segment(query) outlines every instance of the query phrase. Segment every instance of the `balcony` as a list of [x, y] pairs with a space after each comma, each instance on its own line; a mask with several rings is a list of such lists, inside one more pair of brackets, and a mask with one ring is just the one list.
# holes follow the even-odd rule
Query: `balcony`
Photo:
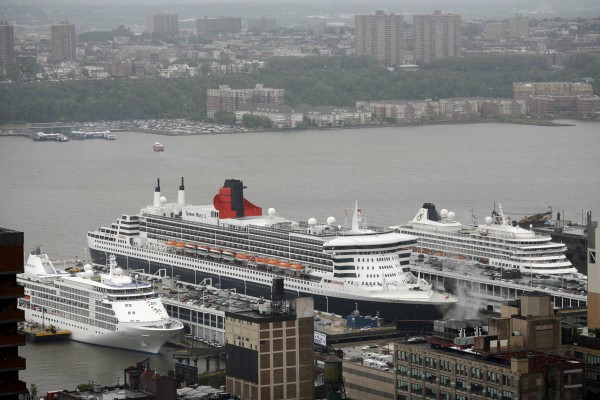
[[4, 372], [18, 370], [22, 370], [26, 369], [26, 359], [21, 357], [15, 357], [17, 358], [3, 360], [0, 364], [0, 372]]
[[24, 287], [20, 286], [12, 286], [10, 287], [0, 288], [0, 299], [15, 298], [23, 297], [24, 295]]
[[0, 323], [8, 323], [15, 322], [24, 321], [25, 317], [24, 312], [23, 310], [13, 310], [15, 311], [10, 311], [0, 312]]
[[25, 336], [20, 334], [11, 334], [13, 335], [8, 335], [0, 336], [0, 347], [9, 347], [20, 346], [25, 345]]
[[26, 383], [22, 381], [17, 381], [19, 382], [12, 383], [0, 384], [0, 392], [4, 395], [17, 394], [26, 393], [27, 391]]

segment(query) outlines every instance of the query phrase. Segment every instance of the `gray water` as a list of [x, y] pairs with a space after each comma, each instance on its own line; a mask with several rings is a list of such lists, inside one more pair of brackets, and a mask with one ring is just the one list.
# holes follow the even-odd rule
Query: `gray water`
[[[321, 221], [332, 215], [343, 225], [345, 212], [356, 198], [369, 225], [382, 226], [397, 225], [413, 218], [423, 202], [434, 202], [437, 207], [454, 211], [461, 222], [470, 223], [472, 210], [481, 220], [491, 212], [495, 202], [501, 202], [506, 213], [516, 218], [552, 207], [570, 220], [581, 222], [582, 213], [591, 210], [596, 219], [600, 214], [600, 123], [571, 121], [574, 126], [548, 127], [501, 124], [473, 124], [292, 132], [275, 132], [175, 137], [126, 132], [117, 133], [117, 141], [92, 140], [64, 143], [36, 142], [20, 137], [0, 137], [0, 226], [25, 232], [25, 251], [41, 243], [51, 258], [63, 259], [85, 258], [86, 232], [114, 222], [123, 213], [134, 213], [152, 201], [157, 178], [161, 179], [162, 195], [175, 202], [181, 176], [185, 177], [187, 203], [209, 205], [226, 178], [242, 179], [247, 187], [245, 197], [265, 210], [273, 206], [281, 216], [299, 220], [314, 217]], [[20, 376], [44, 389], [70, 388], [93, 379], [102, 384], [114, 384], [124, 368], [146, 357], [138, 353], [107, 349], [76, 343], [46, 346], [30, 346], [20, 351], [28, 358], [28, 369]], [[165, 153], [155, 153], [151, 147], [156, 140], [165, 144]], [[168, 365], [170, 356], [166, 354], [155, 358], [159, 365]]]

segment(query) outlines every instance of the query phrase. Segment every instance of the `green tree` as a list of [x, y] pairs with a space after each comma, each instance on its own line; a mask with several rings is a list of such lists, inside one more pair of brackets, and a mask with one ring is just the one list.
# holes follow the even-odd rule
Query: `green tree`
[[243, 115], [242, 120], [245, 127], [252, 128], [273, 128], [273, 122], [269, 118], [257, 115], [253, 115], [249, 113]]
[[29, 392], [30, 396], [32, 399], [36, 399], [38, 395], [38, 389], [36, 384], [32, 383], [31, 385], [30, 383]]
[[235, 125], [236, 121], [236, 114], [233, 112], [217, 111], [216, 113], [215, 111], [214, 119], [216, 123], [232, 125]]

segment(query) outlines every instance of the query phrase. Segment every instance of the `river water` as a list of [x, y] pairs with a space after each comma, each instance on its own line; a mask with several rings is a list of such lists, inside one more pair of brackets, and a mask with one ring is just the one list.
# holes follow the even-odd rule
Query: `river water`
[[[505, 213], [516, 218], [552, 207], [568, 220], [581, 222], [582, 214], [591, 209], [595, 219], [600, 215], [600, 134], [599, 123], [570, 121], [570, 126], [546, 127], [492, 123], [288, 132], [270, 132], [192, 136], [156, 136], [142, 133], [118, 132], [116, 141], [93, 140], [64, 143], [37, 142], [21, 137], [0, 137], [0, 226], [25, 232], [25, 251], [40, 243], [51, 257], [62, 260], [86, 257], [86, 232], [114, 222], [123, 213], [134, 213], [152, 201], [156, 179], [160, 178], [162, 195], [175, 202], [181, 176], [185, 177], [187, 203], [209, 205], [226, 178], [242, 179], [247, 187], [245, 197], [265, 210], [272, 207], [282, 216], [303, 221], [315, 216], [320, 222], [333, 215], [339, 224], [344, 224], [345, 212], [356, 199], [369, 225], [382, 226], [396, 225], [411, 220], [424, 202], [434, 202], [437, 208], [454, 211], [461, 222], [470, 223], [472, 212], [481, 220], [491, 212], [495, 202], [501, 202]], [[21, 375], [28, 383], [35, 383], [43, 390], [69, 388], [93, 380], [103, 385], [115, 384], [125, 368], [144, 358], [144, 354], [95, 347], [85, 344], [70, 342], [51, 346], [29, 345], [20, 352], [27, 358], [28, 368]], [[170, 354], [153, 357], [151, 364], [164, 374], [170, 363]], [[164, 143], [165, 151], [158, 154], [151, 149], [155, 140]]]

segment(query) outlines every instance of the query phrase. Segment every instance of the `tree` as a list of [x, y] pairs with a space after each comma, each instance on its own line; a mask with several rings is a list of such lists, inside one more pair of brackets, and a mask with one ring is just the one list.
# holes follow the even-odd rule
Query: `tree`
[[214, 118], [215, 122], [222, 124], [233, 125], [235, 125], [236, 121], [236, 116], [234, 112], [218, 111], [216, 112], [215, 113]]
[[32, 399], [36, 399], [38, 394], [38, 389], [36, 384], [32, 383], [33, 384], [30, 384], [29, 390], [30, 396]]
[[260, 116], [248, 113], [243, 115], [242, 120], [245, 127], [252, 128], [260, 128], [258, 127], [267, 128], [273, 128], [273, 122], [267, 117]]

